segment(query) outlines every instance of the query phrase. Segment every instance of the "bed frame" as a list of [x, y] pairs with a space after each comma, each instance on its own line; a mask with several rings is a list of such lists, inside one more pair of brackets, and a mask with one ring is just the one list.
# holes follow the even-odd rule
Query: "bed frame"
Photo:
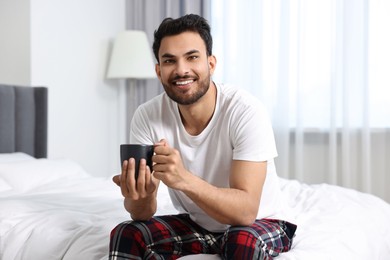
[[38, 87], [16, 86], [0, 84], [0, 153], [24, 152], [37, 158], [47, 158], [47, 138], [48, 106], [48, 91], [47, 87]]

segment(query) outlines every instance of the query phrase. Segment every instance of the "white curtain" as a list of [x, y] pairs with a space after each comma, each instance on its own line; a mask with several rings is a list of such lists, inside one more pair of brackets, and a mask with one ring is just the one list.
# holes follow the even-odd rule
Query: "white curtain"
[[390, 1], [386, 0], [248, 0], [244, 1], [226, 0], [212, 0], [211, 16], [214, 44], [214, 49], [218, 62], [214, 80], [235, 84], [259, 97], [268, 108], [273, 121], [276, 141], [279, 154], [276, 163], [281, 177], [303, 181], [307, 183], [331, 183], [375, 194], [390, 202], [390, 193], [387, 187], [390, 183], [390, 25]]

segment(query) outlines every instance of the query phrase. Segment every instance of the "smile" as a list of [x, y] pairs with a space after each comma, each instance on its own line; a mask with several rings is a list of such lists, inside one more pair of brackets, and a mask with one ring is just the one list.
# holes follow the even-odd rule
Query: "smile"
[[181, 86], [189, 84], [195, 81], [193, 80], [187, 80], [183, 81], [179, 81], [175, 82], [176, 85], [180, 85]]

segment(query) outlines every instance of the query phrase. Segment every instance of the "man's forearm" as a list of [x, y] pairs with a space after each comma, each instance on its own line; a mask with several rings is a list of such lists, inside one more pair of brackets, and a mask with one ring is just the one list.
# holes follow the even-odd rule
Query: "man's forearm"
[[255, 221], [259, 205], [259, 199], [243, 190], [231, 188], [219, 188], [211, 185], [197, 177], [193, 176], [194, 178], [191, 185], [188, 190], [182, 191], [210, 216], [219, 222], [224, 224], [235, 225], [250, 225]]

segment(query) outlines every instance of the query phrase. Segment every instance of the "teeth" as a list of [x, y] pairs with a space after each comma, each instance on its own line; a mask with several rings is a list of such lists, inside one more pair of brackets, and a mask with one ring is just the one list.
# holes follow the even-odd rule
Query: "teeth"
[[188, 80], [186, 81], [176, 82], [177, 85], [185, 85], [190, 83], [194, 81], [192, 80]]

